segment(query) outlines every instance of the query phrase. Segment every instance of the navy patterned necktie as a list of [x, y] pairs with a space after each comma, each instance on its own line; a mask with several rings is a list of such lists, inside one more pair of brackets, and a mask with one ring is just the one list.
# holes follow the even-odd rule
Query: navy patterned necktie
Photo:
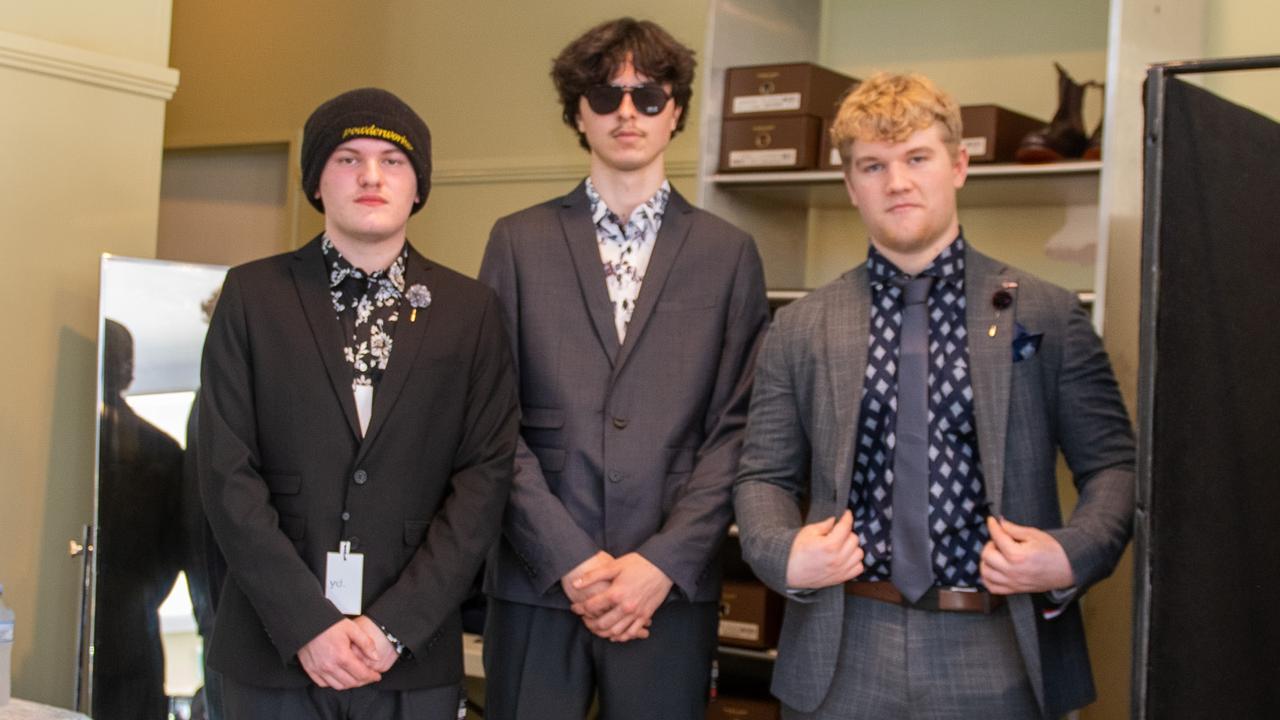
[[897, 395], [897, 414], [893, 460], [891, 543], [892, 547], [891, 577], [894, 584], [909, 601], [915, 602], [932, 586], [934, 577], [931, 561], [931, 541], [928, 524], [929, 514], [929, 459], [928, 384], [929, 324], [927, 299], [934, 278], [929, 276], [903, 277], [894, 280], [902, 290], [903, 315], [899, 344]]

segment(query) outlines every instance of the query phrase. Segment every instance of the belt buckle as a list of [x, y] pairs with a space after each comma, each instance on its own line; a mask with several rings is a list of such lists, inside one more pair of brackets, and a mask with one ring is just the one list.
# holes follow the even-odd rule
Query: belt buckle
[[993, 610], [993, 603], [992, 596], [988, 593], [983, 593], [979, 588], [973, 587], [965, 587], [954, 586], [950, 587], [940, 587], [939, 590], [955, 593], [965, 593], [980, 596], [981, 602], [981, 612], [985, 614], [990, 614]]

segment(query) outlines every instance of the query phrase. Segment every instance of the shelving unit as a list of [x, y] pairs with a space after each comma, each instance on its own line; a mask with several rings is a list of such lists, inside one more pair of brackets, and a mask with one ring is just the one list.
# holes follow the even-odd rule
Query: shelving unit
[[[896, 9], [881, 3], [820, 0], [712, 0], [699, 89], [701, 132], [699, 186], [701, 205], [753, 233], [763, 258], [769, 288], [811, 288], [824, 283], [860, 261], [847, 237], [863, 237], [860, 220], [850, 205], [839, 171], [720, 173], [718, 167], [724, 73], [728, 67], [802, 61], [815, 62], [855, 77], [864, 77], [874, 68], [923, 71], [951, 91], [960, 103], [997, 103], [1038, 117], [1051, 117], [1057, 102], [1052, 60], [1062, 56], [1081, 79], [1102, 76], [1106, 58], [1108, 4], [1102, 0], [1086, 0], [1066, 12], [1004, 0], [931, 5], [925, 18], [920, 7], [904, 4]], [[1096, 270], [1092, 251], [1100, 238], [1099, 191], [1102, 161], [1071, 161], [1045, 165], [973, 164], [959, 198], [962, 223], [981, 249], [1076, 290], [1091, 291]], [[1032, 40], [1018, 28], [1050, 25], [1069, 37]], [[1033, 49], [1036, 42], [1063, 45], [1061, 54]]]
[[[965, 187], [959, 192], [959, 203], [965, 207], [1005, 207], [1096, 204], [1098, 197], [1098, 177], [1102, 167], [1101, 161], [1073, 161], [1038, 165], [1002, 164], [971, 164]], [[848, 209], [850, 204], [840, 171], [813, 171], [741, 173], [714, 173], [709, 179], [718, 189], [746, 196], [754, 193], [770, 202], [803, 207]]]

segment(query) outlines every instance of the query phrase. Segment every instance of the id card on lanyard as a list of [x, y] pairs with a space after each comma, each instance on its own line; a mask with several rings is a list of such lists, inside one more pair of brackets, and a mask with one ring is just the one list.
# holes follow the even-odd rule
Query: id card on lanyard
[[350, 541], [341, 541], [339, 547], [339, 551], [327, 553], [325, 585], [325, 597], [333, 603], [337, 609], [345, 615], [356, 616], [362, 613], [363, 554], [350, 551]]

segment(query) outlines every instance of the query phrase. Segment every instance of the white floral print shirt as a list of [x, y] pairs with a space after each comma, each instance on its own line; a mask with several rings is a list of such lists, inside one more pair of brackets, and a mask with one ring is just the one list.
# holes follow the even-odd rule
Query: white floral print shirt
[[635, 209], [625, 223], [608, 208], [588, 177], [585, 186], [596, 231], [609, 297], [614, 309], [615, 327], [620, 344], [625, 340], [627, 326], [630, 321], [669, 198], [671, 190], [669, 182], [664, 180], [657, 192], [647, 201]]
[[393, 344], [393, 336], [405, 290], [404, 272], [408, 251], [407, 243], [395, 260], [387, 269], [369, 273], [353, 266], [343, 257], [328, 237], [322, 239], [322, 250], [328, 265], [331, 295], [334, 309], [343, 328], [343, 353], [353, 372], [352, 386], [362, 433], [367, 429], [372, 407], [374, 389], [387, 367]]

